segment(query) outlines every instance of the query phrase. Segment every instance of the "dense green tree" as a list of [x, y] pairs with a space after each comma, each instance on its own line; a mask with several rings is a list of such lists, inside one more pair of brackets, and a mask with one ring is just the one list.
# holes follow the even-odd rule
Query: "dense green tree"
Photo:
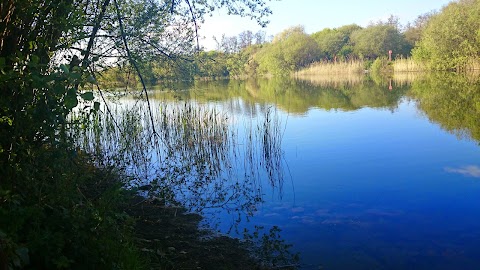
[[441, 12], [431, 17], [424, 31], [421, 39], [413, 53], [416, 60], [425, 62], [433, 69], [441, 70], [458, 69], [463, 69], [467, 65], [473, 61], [477, 61], [480, 56], [480, 0], [461, 0], [457, 2], [453, 2], [443, 8]]
[[355, 31], [361, 29], [361, 27], [357, 25], [353, 24], [340, 27], [341, 28], [333, 29], [327, 28], [321, 31], [314, 33], [312, 36], [318, 44], [321, 52], [321, 57], [333, 60], [338, 57], [345, 59], [352, 53], [352, 48], [350, 42], [350, 35]]
[[353, 44], [353, 50], [358, 56], [370, 59], [374, 59], [380, 56], [387, 55], [389, 50], [392, 50], [394, 55], [405, 55], [409, 53], [408, 45], [404, 37], [397, 27], [388, 23], [379, 23], [352, 33], [351, 40]]
[[409, 43], [412, 48], [419, 42], [428, 23], [431, 17], [435, 15], [435, 12], [430, 12], [418, 16], [413, 23], [407, 23], [404, 33], [406, 41]]
[[228, 55], [222, 52], [214, 51], [207, 52], [201, 52], [196, 55], [195, 60], [195, 68], [194, 75], [202, 78], [223, 78], [229, 76], [229, 72], [226, 63]]
[[275, 36], [272, 43], [264, 46], [256, 55], [255, 59], [258, 63], [258, 71], [261, 73], [267, 73], [275, 75], [284, 75], [308, 65], [319, 59], [320, 51], [318, 45], [312, 37], [306, 34], [303, 28], [298, 26], [287, 29]]

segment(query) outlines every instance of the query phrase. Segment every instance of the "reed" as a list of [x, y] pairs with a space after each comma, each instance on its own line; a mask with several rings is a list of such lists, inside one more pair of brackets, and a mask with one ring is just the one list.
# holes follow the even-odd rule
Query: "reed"
[[314, 63], [306, 68], [296, 72], [294, 76], [323, 75], [357, 74], [361, 74], [365, 72], [365, 62], [358, 60], [353, 60], [351, 61], [342, 61], [333, 63], [331, 62], [320, 62]]
[[269, 180], [269, 184], [281, 190], [283, 179], [283, 152], [281, 148], [282, 132], [280, 127], [281, 121], [275, 109], [267, 109], [255, 119], [251, 119], [245, 127], [245, 131], [239, 131], [232, 116], [218, 107], [192, 101], [164, 102], [156, 100], [152, 103], [153, 121], [151, 121], [147, 105], [140, 100], [127, 98], [120, 99], [120, 103], [109, 102], [110, 114], [100, 112], [90, 116], [83, 126], [71, 131], [78, 137], [78, 147], [89, 153], [95, 153], [97, 162], [104, 167], [119, 166], [124, 168], [131, 177], [128, 187], [144, 186], [146, 185], [154, 187], [148, 194], [163, 198], [166, 202], [179, 202], [191, 211], [202, 212], [220, 208], [230, 212], [241, 212], [247, 216], [253, 215], [257, 205], [262, 199], [261, 187], [263, 178]]
[[393, 68], [395, 73], [404, 72], [418, 72], [427, 71], [427, 69], [426, 65], [420, 62], [416, 61], [415, 61], [411, 58], [400, 58], [393, 61]]

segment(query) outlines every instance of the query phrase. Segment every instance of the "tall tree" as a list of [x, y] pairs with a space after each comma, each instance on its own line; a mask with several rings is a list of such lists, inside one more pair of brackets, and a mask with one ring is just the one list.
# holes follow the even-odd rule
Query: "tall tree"
[[405, 38], [407, 41], [412, 47], [413, 48], [421, 38], [423, 36], [423, 32], [425, 29], [431, 17], [435, 15], [437, 13], [433, 12], [429, 12], [418, 16], [413, 23], [408, 23], [405, 28], [406, 28], [404, 32]]
[[305, 33], [304, 28], [300, 26], [296, 26], [287, 29], [275, 36], [272, 43], [265, 46], [258, 52], [255, 58], [259, 65], [258, 70], [262, 73], [268, 73], [276, 75], [284, 75], [303, 67], [304, 67], [319, 59], [320, 53], [318, 45], [313, 38]]
[[321, 52], [322, 57], [331, 60], [336, 58], [337, 56], [345, 59], [350, 55], [352, 51], [350, 41], [351, 33], [362, 28], [356, 24], [349, 25], [343, 26], [337, 29], [331, 29], [327, 28], [321, 31], [312, 34], [312, 36], [318, 44]]
[[373, 59], [383, 55], [387, 55], [389, 50], [392, 50], [394, 54], [406, 55], [409, 51], [404, 37], [396, 27], [388, 23], [379, 23], [357, 31], [353, 32], [351, 38], [354, 52], [361, 57], [366, 58]]
[[451, 3], [442, 9], [441, 13], [432, 16], [423, 32], [423, 35], [417, 47], [412, 54], [417, 60], [426, 62], [431, 68], [440, 70], [455, 69], [462, 69], [473, 61], [477, 61], [480, 56], [480, 0], [459, 0], [461, 1]]

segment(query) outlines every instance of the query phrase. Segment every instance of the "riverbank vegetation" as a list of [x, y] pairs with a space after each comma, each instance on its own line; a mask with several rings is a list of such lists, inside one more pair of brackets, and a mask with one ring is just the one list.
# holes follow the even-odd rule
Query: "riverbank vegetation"
[[[166, 239], [170, 237], [147, 239], [140, 237], [145, 228], [136, 220], [145, 217], [142, 211], [150, 205], [145, 201], [138, 201], [135, 175], [124, 156], [118, 155], [108, 156], [103, 147], [108, 139], [116, 139], [124, 144], [118, 146], [130, 148], [142, 146], [142, 141], [130, 140], [123, 135], [145, 132], [152, 138], [159, 135], [156, 125], [142, 126], [135, 122], [135, 114], [131, 113], [121, 120], [113, 118], [113, 107], [106, 106], [106, 96], [114, 96], [115, 92], [102, 91], [97, 82], [102, 76], [99, 71], [117, 69], [124, 71], [115, 81], [146, 83], [154, 63], [168, 59], [164, 64], [173, 66], [195, 50], [195, 24], [208, 12], [225, 7], [230, 13], [250, 17], [263, 24], [265, 15], [270, 12], [264, 1], [252, 0], [210, 1], [93, 1], [73, 0], [51, 1], [36, 0], [30, 1], [3, 1], [0, 5], [0, 241], [0, 269], [150, 269], [153, 261], [172, 262], [174, 267], [180, 262], [178, 255], [191, 250], [176, 248]], [[92, 137], [98, 147], [88, 148], [79, 131], [99, 124], [98, 116], [107, 119], [100, 128], [109, 131], [108, 138]], [[285, 245], [278, 237], [278, 227], [268, 234], [276, 247]], [[152, 116], [145, 87], [139, 98], [145, 100], [147, 120]], [[251, 257], [247, 251], [242, 258], [262, 268], [261, 258]], [[176, 219], [172, 219], [171, 229], [188, 227], [198, 229], [197, 223], [178, 225]], [[215, 255], [220, 256], [241, 246], [235, 242], [226, 249], [218, 250]], [[168, 248], [152, 249], [143, 242], [159, 242]], [[136, 148], [135, 160], [147, 158], [142, 148]], [[156, 218], [168, 218], [169, 214], [157, 213]], [[175, 209], [175, 213], [185, 211], [181, 205]], [[208, 261], [208, 255], [193, 257]], [[171, 265], [162, 265], [159, 269], [172, 269]], [[94, 129], [89, 129], [88, 134], [95, 134]], [[237, 265], [228, 269], [242, 268]], [[180, 233], [190, 234], [191, 230]], [[263, 264], [267, 269], [271, 264]]]
[[[192, 57], [190, 62], [172, 67], [157, 68], [158, 63], [151, 64], [147, 69], [153, 81], [162, 78], [182, 78], [182, 80], [232, 78], [240, 78], [256, 76], [282, 76], [294, 74], [312, 75], [327, 74], [360, 73], [371, 69], [373, 62], [379, 58], [388, 58], [391, 63], [382, 65], [385, 69], [381, 73], [432, 71], [462, 71], [480, 69], [480, 51], [478, 38], [480, 1], [476, 0], [453, 1], [438, 11], [434, 11], [419, 15], [413, 22], [401, 25], [398, 17], [392, 16], [385, 21], [373, 22], [365, 28], [354, 24], [320, 30], [308, 35], [302, 26], [293, 26], [270, 38], [266, 38], [264, 32], [254, 33], [247, 31], [241, 33], [237, 36], [222, 36], [217, 42], [216, 50], [207, 52], [203, 51]], [[112, 74], [119, 73], [117, 68], [105, 73], [105, 78], [111, 78]], [[113, 81], [108, 79], [101, 82]]]
[[[169, 218], [166, 227], [172, 229], [179, 220], [176, 215], [187, 210], [202, 210], [214, 205], [236, 203], [232, 208], [253, 212], [261, 199], [256, 181], [242, 182], [232, 178], [218, 184], [212, 177], [229, 165], [224, 152], [233, 144], [224, 116], [214, 111], [197, 110], [186, 105], [180, 111], [158, 106], [152, 110], [146, 85], [161, 82], [260, 76], [285, 76], [293, 73], [338, 74], [339, 70], [359, 73], [372, 67], [380, 71], [393, 65], [383, 58], [388, 50], [392, 50], [394, 59], [410, 56], [430, 70], [464, 70], [478, 67], [480, 0], [461, 0], [450, 4], [439, 12], [421, 16], [413, 25], [401, 27], [395, 17], [363, 27], [350, 25], [309, 34], [300, 26], [289, 28], [268, 41], [263, 32], [254, 33], [247, 31], [236, 37], [225, 36], [220, 39], [216, 51], [205, 52], [196, 47], [196, 30], [203, 17], [216, 9], [225, 8], [229, 13], [250, 17], [263, 25], [270, 11], [263, 0], [200, 1], [175, 1], [63, 0], [59, 1], [20, 0], [1, 2], [0, 24], [0, 269], [38, 268], [43, 269], [146, 269], [154, 265], [169, 269], [192, 252], [180, 243], [200, 247], [199, 242], [179, 237], [183, 242], [167, 242], [168, 235], [161, 235], [152, 230], [150, 235], [141, 235], [161, 218]], [[395, 107], [402, 91], [390, 92], [384, 81], [374, 88], [371, 83], [352, 77], [352, 83], [362, 86], [358, 92], [350, 84], [312, 93], [311, 104], [305, 104], [296, 90], [304, 82], [276, 80], [246, 81], [250, 93], [264, 99], [273, 98], [290, 111], [303, 113], [311, 106], [333, 109], [352, 110], [366, 105]], [[244, 149], [247, 159], [267, 164], [267, 175], [274, 175], [281, 159], [279, 128], [272, 111], [266, 110], [261, 134], [252, 132], [249, 138], [260, 137], [261, 157], [247, 156], [256, 151]], [[275, 267], [297, 261], [296, 255], [286, 252], [289, 246], [278, 237], [278, 228], [274, 227], [267, 234], [252, 233], [266, 249], [253, 249], [263, 257], [253, 258], [246, 256], [238, 263], [256, 263], [260, 267]], [[144, 99], [142, 111], [124, 111], [119, 116], [112, 106], [107, 106], [107, 96], [115, 97], [116, 92], [101, 89], [128, 90], [139, 85], [142, 89], [133, 103]], [[156, 149], [148, 148], [153, 139], [169, 143], [163, 149], [170, 152], [155, 157], [172, 163], [156, 163], [165, 166], [155, 168], [156, 178], [138, 177], [153, 171], [148, 167], [131, 167], [132, 162], [147, 161]], [[199, 217], [194, 215], [176, 228], [185, 233], [195, 235]], [[151, 193], [153, 186], [159, 191], [148, 201], [135, 196], [139, 188]], [[137, 219], [144, 218], [144, 210], [155, 212], [160, 209], [166, 212], [165, 217], [150, 212], [140, 225]], [[175, 201], [172, 194], [175, 188], [185, 197], [181, 202]], [[214, 187], [220, 197], [207, 197], [205, 190]], [[206, 259], [206, 252], [187, 258]], [[278, 179], [268, 179], [275, 185], [282, 186]], [[241, 244], [233, 242], [223, 252]], [[198, 209], [188, 202], [202, 203]], [[325, 83], [317, 79], [309, 83]], [[419, 90], [417, 95], [428, 95]], [[220, 251], [212, 249], [216, 256]]]

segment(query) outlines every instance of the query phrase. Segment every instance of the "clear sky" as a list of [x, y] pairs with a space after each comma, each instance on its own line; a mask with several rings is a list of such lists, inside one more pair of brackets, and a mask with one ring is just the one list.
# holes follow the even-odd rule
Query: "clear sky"
[[[399, 17], [402, 24], [409, 22], [413, 22], [417, 16], [433, 10], [439, 10], [453, 0], [336, 0], [332, 1], [316, 0], [282, 0], [280, 1], [273, 1], [268, 4], [273, 12], [269, 18], [270, 22], [268, 26], [263, 30], [267, 32], [267, 36], [274, 35], [292, 26], [301, 25], [305, 27], [306, 32], [310, 34], [321, 30], [325, 28], [334, 28], [349, 24], [355, 23], [361, 26], [366, 26], [371, 22], [375, 22], [379, 20], [386, 20], [391, 14]], [[241, 31], [249, 30], [256, 32], [263, 29], [253, 21], [235, 16], [227, 16], [219, 12], [215, 12], [213, 17], [207, 17], [205, 24], [201, 27], [199, 35], [206, 38], [201, 39], [200, 44], [208, 49], [215, 49], [215, 43], [212, 37], [215, 36], [219, 39], [224, 33], [228, 36], [237, 36]]]

